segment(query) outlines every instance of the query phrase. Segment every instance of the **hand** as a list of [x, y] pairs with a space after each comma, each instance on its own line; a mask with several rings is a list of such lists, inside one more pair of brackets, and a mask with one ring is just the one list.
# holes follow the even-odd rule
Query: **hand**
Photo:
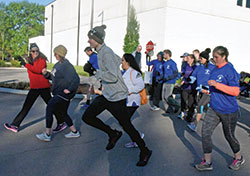
[[26, 64], [25, 60], [21, 57], [18, 59], [20, 60], [20, 64], [24, 66], [26, 65]]
[[208, 83], [209, 86], [213, 86], [216, 87], [217, 82], [214, 80], [209, 80]]
[[181, 84], [182, 85], [186, 82], [182, 81]]
[[64, 89], [64, 93], [67, 94], [71, 93], [70, 92], [68, 89]]
[[94, 92], [95, 94], [102, 95], [102, 91], [101, 91], [97, 89], [95, 89]]
[[42, 73], [44, 76], [47, 72], [47, 69], [45, 68], [42, 69]]
[[209, 91], [204, 89], [203, 88], [201, 92], [205, 94], [209, 94]]

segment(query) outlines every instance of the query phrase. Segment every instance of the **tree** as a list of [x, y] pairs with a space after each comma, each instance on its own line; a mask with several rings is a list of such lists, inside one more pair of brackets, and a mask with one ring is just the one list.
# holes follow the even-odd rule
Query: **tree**
[[[4, 31], [1, 30], [1, 37], [0, 41], [2, 46], [1, 50], [3, 54], [7, 54], [15, 57], [27, 53], [28, 46], [28, 42], [29, 38], [34, 37], [39, 35], [43, 35], [44, 31], [44, 6], [39, 5], [34, 3], [29, 3], [24, 1], [19, 3], [14, 2], [4, 7], [4, 13], [3, 13], [4, 19], [3, 25]], [[0, 24], [3, 22], [0, 20]]]
[[128, 19], [129, 17], [128, 21], [127, 32], [125, 36], [124, 41], [123, 51], [126, 53], [131, 53], [136, 49], [139, 44], [139, 30], [140, 26], [138, 20], [137, 22], [136, 12], [135, 8], [132, 6], [130, 6], [129, 14]]
[[0, 56], [3, 61], [5, 53], [4, 48], [5, 43], [4, 39], [4, 35], [6, 31], [4, 22], [5, 22], [5, 13], [4, 15], [5, 4], [0, 2]]

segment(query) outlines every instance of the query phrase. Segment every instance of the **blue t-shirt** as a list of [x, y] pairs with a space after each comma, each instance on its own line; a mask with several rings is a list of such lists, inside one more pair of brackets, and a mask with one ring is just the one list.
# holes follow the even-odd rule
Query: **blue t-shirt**
[[163, 83], [163, 75], [164, 77], [163, 67], [164, 61], [160, 61], [157, 59], [151, 61], [150, 62], [146, 60], [147, 65], [149, 66], [153, 65], [153, 77], [155, 77], [156, 82], [161, 83]]
[[203, 86], [208, 87], [208, 82], [211, 72], [215, 67], [216, 66], [210, 63], [209, 62], [207, 68], [206, 66], [202, 64], [196, 67], [192, 74], [192, 76], [194, 76], [196, 78], [197, 84], [198, 87]]
[[[238, 104], [236, 98], [236, 96], [229, 95], [217, 89], [213, 86], [211, 86], [210, 89], [210, 94], [211, 92], [210, 99], [210, 104], [211, 108], [217, 112], [225, 114], [233, 113], [237, 111], [239, 109]], [[235, 87], [239, 87], [238, 74], [232, 65], [228, 64], [227, 64], [220, 68], [216, 67], [212, 70], [209, 80], [215, 80], [215, 81], [226, 85]]]
[[98, 61], [97, 54], [93, 52], [90, 56], [89, 61], [89, 63], [91, 63], [93, 67], [94, 68], [96, 69], [94, 70], [98, 70], [99, 69], [98, 65]]
[[[167, 81], [163, 81], [165, 82], [163, 83], [174, 84], [176, 83], [176, 79], [178, 75], [178, 71], [176, 63], [171, 59], [167, 61], [165, 61], [164, 65], [163, 63], [164, 73], [164, 80], [168, 80]], [[176, 77], [172, 75], [175, 73], [177, 74]]]

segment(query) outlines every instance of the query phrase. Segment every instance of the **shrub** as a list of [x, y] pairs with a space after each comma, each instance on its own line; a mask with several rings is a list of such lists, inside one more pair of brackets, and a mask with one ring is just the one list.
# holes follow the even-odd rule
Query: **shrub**
[[16, 67], [21, 67], [20, 62], [16, 60], [11, 60], [11, 62], [10, 60], [11, 66]]
[[0, 61], [0, 67], [6, 67], [6, 65], [5, 61], [1, 60]]

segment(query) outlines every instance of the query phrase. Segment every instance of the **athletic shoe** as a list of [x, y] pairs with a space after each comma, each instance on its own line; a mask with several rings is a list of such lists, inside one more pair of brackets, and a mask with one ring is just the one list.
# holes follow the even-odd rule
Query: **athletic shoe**
[[148, 162], [152, 154], [152, 151], [147, 149], [145, 152], [140, 152], [140, 158], [136, 165], [137, 166], [145, 166]]
[[197, 128], [194, 122], [192, 122], [187, 125], [192, 131], [197, 132]]
[[11, 125], [10, 125], [7, 123], [5, 123], [4, 126], [6, 129], [16, 133], [18, 132], [18, 127]]
[[49, 136], [45, 133], [47, 132], [44, 132], [40, 134], [36, 134], [36, 137], [40, 140], [48, 142], [52, 141], [51, 140], [51, 135]]
[[160, 108], [156, 106], [152, 106], [151, 109], [152, 111], [156, 111], [161, 109]]
[[213, 170], [212, 163], [207, 163], [205, 159], [203, 159], [201, 163], [196, 165], [195, 164], [195, 168], [199, 171], [209, 171]]
[[244, 160], [243, 156], [241, 156], [241, 159], [234, 159], [233, 163], [230, 165], [229, 166], [230, 169], [235, 170], [239, 170], [241, 165], [245, 163], [245, 158]]
[[60, 124], [59, 123], [55, 129], [53, 129], [53, 133], [57, 133], [62, 131], [67, 128], [67, 125], [64, 123]]
[[109, 142], [106, 147], [106, 150], [111, 150], [113, 147], [114, 149], [114, 147], [116, 143], [122, 135], [122, 132], [120, 131], [115, 130], [115, 135], [114, 136], [109, 138]]
[[69, 133], [64, 135], [66, 139], [67, 138], [75, 138], [80, 137], [80, 132], [78, 131], [75, 133], [71, 131]]
[[179, 115], [178, 114], [178, 118], [183, 120], [184, 118], [184, 112], [181, 111]]
[[[137, 142], [130, 142], [124, 145], [126, 146], [124, 147], [129, 148], [136, 148], [139, 146], [135, 143]], [[144, 137], [144, 133], [140, 133], [141, 139], [145, 138]]]

